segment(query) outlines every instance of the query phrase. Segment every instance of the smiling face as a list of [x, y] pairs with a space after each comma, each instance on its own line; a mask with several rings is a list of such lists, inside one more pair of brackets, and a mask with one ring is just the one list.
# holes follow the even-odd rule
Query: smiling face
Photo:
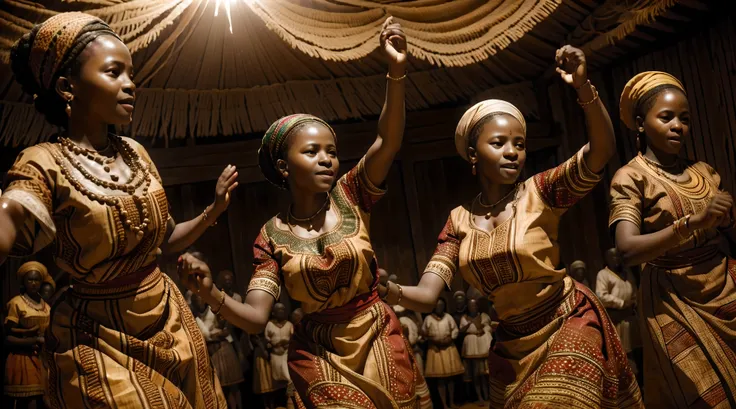
[[683, 92], [676, 88], [665, 88], [644, 101], [637, 119], [638, 126], [644, 130], [648, 147], [652, 148], [656, 151], [671, 155], [677, 155], [681, 149], [683, 141], [689, 138], [690, 124], [689, 104], [687, 98]]
[[506, 114], [493, 114], [492, 116], [478, 124], [479, 129], [471, 131], [475, 134], [477, 131], [477, 139], [472, 134], [468, 151], [468, 155], [471, 163], [476, 165], [478, 175], [496, 184], [514, 184], [520, 176], [526, 160], [526, 136], [522, 124], [513, 116]]
[[286, 149], [282, 159], [277, 159], [277, 167], [282, 175], [288, 182], [289, 187], [292, 191], [296, 190], [309, 193], [322, 193], [330, 191], [336, 179], [339, 168], [339, 162], [337, 155], [336, 141], [330, 129], [318, 122], [309, 122], [292, 131], [286, 142]]
[[69, 77], [60, 77], [57, 88], [64, 99], [64, 92], [71, 92], [73, 98], [71, 115], [112, 125], [127, 125], [131, 122], [135, 96], [135, 85], [132, 79], [133, 66], [130, 51], [122, 42], [113, 36], [103, 35], [90, 42], [78, 58], [78, 65]]

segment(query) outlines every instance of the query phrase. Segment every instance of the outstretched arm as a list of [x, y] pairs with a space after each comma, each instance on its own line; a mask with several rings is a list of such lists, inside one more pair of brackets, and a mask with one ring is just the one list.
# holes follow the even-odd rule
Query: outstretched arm
[[180, 257], [178, 265], [179, 276], [182, 281], [193, 293], [197, 294], [219, 314], [229, 322], [251, 334], [257, 334], [263, 332], [270, 316], [273, 305], [275, 301], [273, 295], [261, 290], [252, 290], [248, 292], [244, 303], [240, 303], [227, 295], [214, 285], [211, 272], [207, 264], [187, 253]]
[[586, 59], [583, 50], [567, 45], [556, 51], [557, 71], [565, 82], [576, 89], [579, 103], [585, 114], [587, 130], [589, 141], [585, 153], [586, 164], [590, 170], [596, 173], [602, 171], [607, 163], [616, 151], [616, 143], [614, 129], [609, 114], [588, 79]]
[[385, 21], [380, 38], [381, 48], [389, 63], [386, 97], [378, 125], [378, 134], [375, 142], [368, 150], [365, 160], [365, 168], [369, 181], [376, 186], [381, 186], [385, 180], [392, 165], [394, 159], [400, 150], [403, 138], [405, 123], [405, 80], [407, 56], [406, 37], [399, 23], [395, 23], [391, 16]]

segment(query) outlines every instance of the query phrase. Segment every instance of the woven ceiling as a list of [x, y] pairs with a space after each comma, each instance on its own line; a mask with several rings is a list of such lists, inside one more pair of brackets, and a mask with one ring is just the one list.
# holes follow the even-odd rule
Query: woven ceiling
[[[19, 0], [4, 0], [0, 5], [0, 140], [7, 145], [26, 145], [46, 138], [56, 130], [39, 117], [13, 80], [7, 62], [10, 45], [33, 25], [60, 11], [83, 10], [107, 20], [132, 50], [137, 71], [138, 99], [130, 133], [137, 137], [175, 139], [244, 135], [265, 130], [272, 121], [287, 113], [308, 112], [330, 121], [356, 119], [378, 115], [383, 105], [386, 67], [376, 50], [381, 23], [391, 14], [405, 27], [411, 55], [406, 99], [408, 110], [418, 110], [445, 104], [465, 103], [480, 94], [506, 98], [520, 106], [527, 116], [535, 117], [536, 99], [530, 81], [550, 70], [555, 49], [568, 41], [585, 49], [592, 63], [606, 64], [652, 36], [637, 30], [643, 25], [666, 34], [670, 28], [659, 20], [686, 22], [690, 13], [708, 10], [708, 3], [691, 0], [419, 0], [407, 1], [373, 0], [85, 0], [36, 3]], [[231, 14], [232, 34], [226, 10]]]

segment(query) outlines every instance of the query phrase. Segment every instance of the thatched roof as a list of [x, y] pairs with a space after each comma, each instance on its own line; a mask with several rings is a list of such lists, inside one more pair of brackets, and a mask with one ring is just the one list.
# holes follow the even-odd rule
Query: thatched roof
[[[416, 0], [410, 1], [370, 0], [111, 0], [47, 1], [45, 6], [21, 0], [5, 0], [0, 6], [0, 106], [0, 140], [11, 145], [34, 143], [55, 131], [38, 116], [14, 82], [7, 64], [8, 51], [14, 40], [38, 22], [59, 11], [84, 10], [108, 21], [134, 52], [139, 90], [131, 133], [137, 137], [177, 139], [219, 136], [240, 136], [265, 130], [272, 121], [286, 113], [309, 112], [331, 121], [357, 119], [378, 115], [383, 102], [386, 67], [377, 51], [379, 30], [385, 17], [392, 14], [406, 29], [411, 54], [406, 103], [410, 111], [468, 102], [482, 93], [512, 100], [530, 117], [536, 116], [536, 100], [531, 82], [551, 69], [555, 49], [568, 42], [586, 49], [592, 64], [604, 64], [673, 29], [673, 25], [687, 23], [693, 16], [708, 10], [710, 3], [691, 0], [453, 0]], [[231, 34], [224, 5], [229, 5], [232, 18]], [[220, 3], [220, 11], [215, 17], [215, 6]]]

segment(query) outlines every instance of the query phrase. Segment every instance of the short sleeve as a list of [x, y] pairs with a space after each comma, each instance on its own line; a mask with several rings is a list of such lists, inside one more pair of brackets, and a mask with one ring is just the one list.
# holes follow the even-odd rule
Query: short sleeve
[[19, 154], [14, 164], [8, 172], [6, 179], [6, 188], [2, 194], [3, 198], [11, 200], [21, 205], [30, 216], [21, 228], [11, 253], [14, 256], [27, 256], [39, 251], [54, 240], [56, 233], [56, 229], [53, 219], [57, 172], [58, 168], [50, 150], [54, 148], [49, 144], [41, 144], [26, 149]]
[[18, 303], [16, 298], [12, 298], [8, 303], [6, 307], [6, 312], [5, 323], [12, 322], [16, 324], [20, 322], [21, 316]]
[[626, 167], [622, 167], [615, 175], [611, 183], [610, 192], [611, 199], [609, 221], [609, 228], [613, 228], [619, 221], [628, 221], [634, 224], [640, 229], [642, 224], [642, 201], [644, 189], [644, 179], [634, 171]]
[[266, 238], [262, 230], [256, 239], [253, 247], [254, 259], [254, 272], [247, 289], [246, 294], [253, 290], [262, 290], [272, 295], [278, 301], [280, 293], [280, 267], [274, 256], [272, 247], [270, 243]]
[[433, 255], [425, 269], [424, 274], [430, 273], [438, 275], [445, 283], [448, 289], [451, 288], [451, 284], [457, 269], [460, 246], [460, 241], [456, 233], [454, 225], [452, 220], [452, 216], [449, 216], [446, 224], [438, 237], [438, 243]]
[[551, 208], [566, 209], [572, 206], [576, 203], [595, 187], [598, 182], [602, 179], [602, 172], [598, 174], [591, 171], [586, 164], [584, 157], [585, 146], [572, 157], [563, 163], [556, 167], [540, 173], [533, 177], [535, 186], [545, 204]]
[[385, 189], [376, 186], [369, 180], [365, 171], [365, 157], [363, 157], [356, 166], [352, 169], [339, 180], [338, 185], [347, 195], [355, 206], [356, 205], [365, 212], [370, 212], [374, 204], [386, 193]]

